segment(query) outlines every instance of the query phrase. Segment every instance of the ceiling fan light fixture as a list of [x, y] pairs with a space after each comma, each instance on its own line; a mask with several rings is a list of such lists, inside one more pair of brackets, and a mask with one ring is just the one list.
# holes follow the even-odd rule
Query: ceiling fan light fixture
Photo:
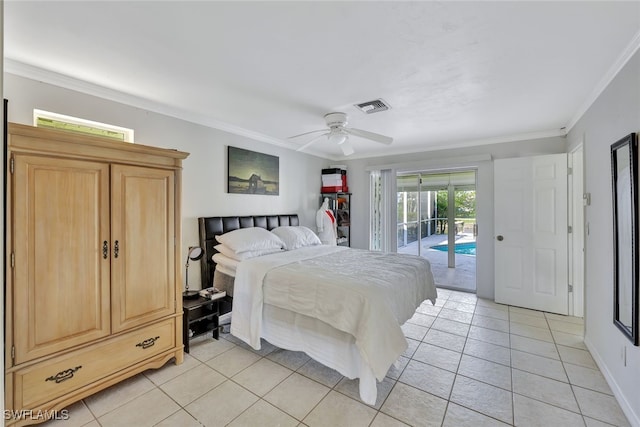
[[333, 132], [328, 136], [328, 140], [332, 143], [334, 143], [338, 145], [342, 144], [348, 139], [348, 135], [345, 133], [337, 132]]

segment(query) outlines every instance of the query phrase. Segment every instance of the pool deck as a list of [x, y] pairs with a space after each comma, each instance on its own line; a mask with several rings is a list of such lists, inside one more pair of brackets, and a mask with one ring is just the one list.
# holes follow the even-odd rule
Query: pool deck
[[[447, 235], [437, 234], [423, 238], [420, 243], [421, 247], [421, 255], [430, 261], [437, 288], [438, 287], [476, 293], [476, 257], [471, 255], [455, 254], [455, 268], [448, 268], [448, 253], [438, 250], [430, 249], [431, 246], [443, 244], [447, 244]], [[406, 246], [398, 248], [398, 253], [406, 253], [418, 255], [418, 241], [407, 244]], [[461, 233], [456, 236], [456, 243], [466, 243], [475, 242], [475, 237], [470, 233]]]

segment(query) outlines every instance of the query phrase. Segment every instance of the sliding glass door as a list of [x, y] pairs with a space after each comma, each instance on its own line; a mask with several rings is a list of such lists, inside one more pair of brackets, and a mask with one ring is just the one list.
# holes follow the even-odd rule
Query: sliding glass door
[[475, 238], [477, 231], [475, 208], [475, 170], [445, 173], [430, 173], [426, 172], [407, 174], [398, 174], [397, 179], [397, 252], [423, 256], [431, 261], [437, 285], [475, 291]]
[[434, 233], [437, 225], [434, 216], [436, 212], [435, 207], [436, 193], [432, 191], [426, 191], [421, 188], [421, 178], [418, 173], [417, 175], [403, 175], [397, 177], [397, 232], [398, 252], [418, 255], [422, 255], [423, 249], [421, 243], [424, 238]]
[[397, 229], [397, 234], [398, 249], [402, 248], [402, 253], [408, 253], [416, 255], [420, 255], [420, 248], [418, 236], [420, 235], [420, 227], [418, 219], [420, 213], [419, 196], [419, 175], [408, 175], [397, 178], [397, 218], [398, 222]]

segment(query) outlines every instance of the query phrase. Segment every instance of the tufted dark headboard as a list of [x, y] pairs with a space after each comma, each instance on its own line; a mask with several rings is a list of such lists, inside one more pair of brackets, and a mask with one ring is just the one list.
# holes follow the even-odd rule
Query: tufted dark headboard
[[213, 247], [219, 243], [215, 240], [215, 236], [241, 228], [260, 227], [270, 230], [280, 226], [299, 226], [299, 219], [297, 214], [288, 214], [286, 215], [273, 215], [210, 217], [198, 217], [200, 246], [204, 249], [204, 256], [200, 263], [201, 267], [201, 271], [202, 289], [212, 287], [213, 275], [216, 263], [212, 261], [212, 256], [217, 252]]

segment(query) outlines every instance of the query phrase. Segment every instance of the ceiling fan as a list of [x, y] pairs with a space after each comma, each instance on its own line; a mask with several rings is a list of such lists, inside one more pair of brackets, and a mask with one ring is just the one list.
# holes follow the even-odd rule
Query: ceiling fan
[[332, 112], [324, 115], [328, 129], [316, 130], [288, 137], [290, 139], [319, 132], [324, 132], [296, 150], [301, 152], [314, 143], [326, 136], [329, 141], [338, 145], [345, 156], [353, 154], [354, 150], [349, 140], [349, 136], [352, 135], [371, 140], [380, 143], [388, 145], [393, 142], [393, 138], [379, 134], [354, 128], [347, 127], [348, 121], [347, 114], [342, 112]]

